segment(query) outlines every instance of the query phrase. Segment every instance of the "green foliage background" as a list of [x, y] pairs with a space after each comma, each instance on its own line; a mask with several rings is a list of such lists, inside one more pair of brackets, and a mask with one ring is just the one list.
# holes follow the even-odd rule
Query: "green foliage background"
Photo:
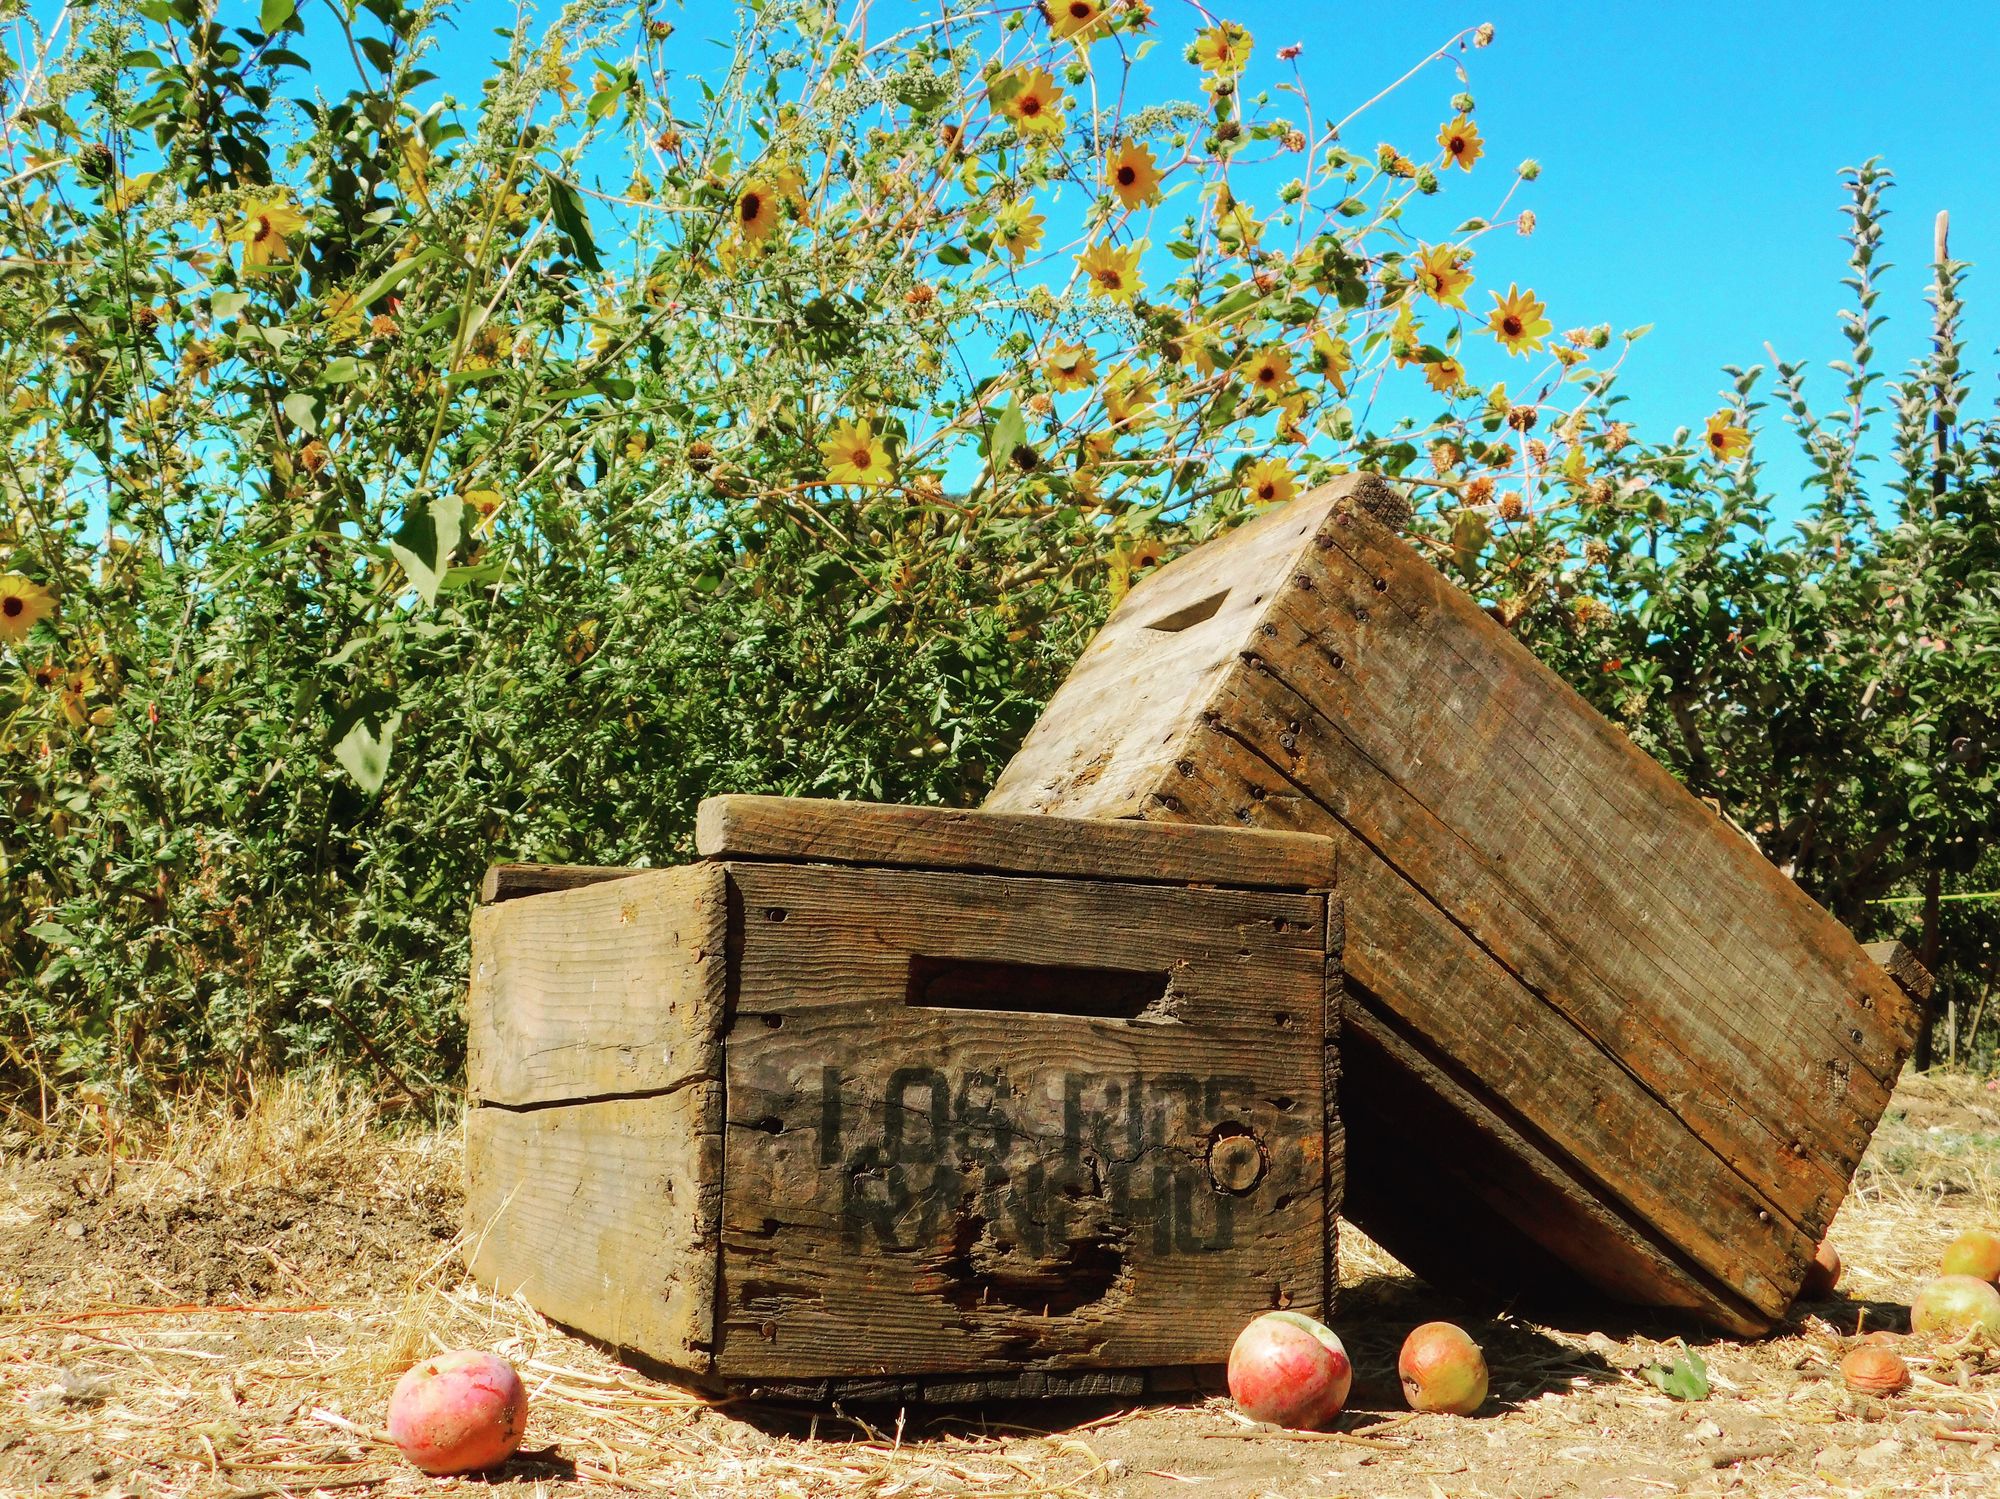
[[[1755, 459], [1621, 430], [1606, 328], [1553, 337], [1527, 378], [1472, 317], [1421, 291], [1420, 251], [1492, 233], [1532, 165], [1510, 175], [1486, 216], [1436, 219], [1450, 160], [1347, 150], [1291, 83], [1257, 90], [1218, 52], [1177, 56], [1196, 23], [1114, 6], [1098, 31], [1059, 37], [1029, 11], [997, 24], [954, 4], [943, 23], [869, 44], [839, 6], [756, 6], [713, 80], [672, 79], [672, 11], [574, 3], [539, 34], [510, 36], [476, 106], [435, 99], [425, 61], [451, 12], [442, 4], [262, 5], [259, 27], [225, 25], [199, 0], [102, 4], [10, 91], [0, 275], [0, 571], [49, 591], [57, 611], [0, 656], [0, 1089], [43, 1110], [83, 1082], [131, 1099], [335, 1057], [421, 1098], [455, 1082], [470, 892], [490, 859], [663, 864], [683, 855], [697, 799], [735, 789], [973, 804], [1133, 575], [1293, 488], [1359, 464], [1403, 477], [1419, 503], [1412, 536], [1539, 652], [1845, 918], [1872, 934], [1906, 912], [1968, 1003], [1992, 977], [1989, 908], [1935, 898], [1994, 878], [1997, 452], [1991, 424], [1968, 419], [1953, 333], [1957, 267], [1937, 270], [1938, 353], [1901, 383], [1868, 370], [1881, 173], [1856, 177], [1858, 316], [1847, 406], [1823, 425], [1782, 368], [1778, 405], [1808, 440], [1822, 496], [1802, 532], [1777, 523]], [[1096, 295], [1074, 256], [1144, 238], [1166, 250], [1176, 274], [1129, 301]], [[1105, 151], [1148, 141], [1184, 194], [1126, 204], [1102, 180]], [[829, 436], [859, 420], [883, 443], [894, 481], [874, 488], [826, 482]], [[1070, 92], [1064, 135], [1033, 139], [1006, 112], [1032, 66]], [[1180, 67], [1197, 96], [1127, 117], [1108, 104], [1136, 68]], [[1022, 262], [995, 233], [1000, 211], [1027, 201], [1048, 217], [1048, 249]], [[1435, 415], [1370, 424], [1350, 394], [1396, 380]], [[309, 25], [354, 59], [351, 87], [315, 77], [293, 45]], [[1473, 110], [1465, 59], [1484, 29], [1441, 52], [1452, 116]], [[1080, 394], [1050, 378], [1053, 349], [1091, 348], [1100, 379]], [[1867, 494], [1865, 446], [1883, 428], [1895, 494]], [[1758, 429], [1757, 375], [1744, 372], [1727, 415]], [[784, 201], [768, 239], [743, 228], [754, 196]], [[1277, 350], [1291, 379], [1266, 393], [1247, 374]]]

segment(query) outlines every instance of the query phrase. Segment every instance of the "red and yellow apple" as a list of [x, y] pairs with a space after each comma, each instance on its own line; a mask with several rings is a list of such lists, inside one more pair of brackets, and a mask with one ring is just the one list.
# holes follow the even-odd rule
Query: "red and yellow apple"
[[1310, 1429], [1323, 1426], [1343, 1408], [1352, 1384], [1353, 1368], [1340, 1339], [1328, 1327], [1298, 1312], [1274, 1311], [1255, 1318], [1239, 1333], [1228, 1360], [1228, 1382], [1231, 1395], [1242, 1409], [1254, 1419], [1294, 1429]]

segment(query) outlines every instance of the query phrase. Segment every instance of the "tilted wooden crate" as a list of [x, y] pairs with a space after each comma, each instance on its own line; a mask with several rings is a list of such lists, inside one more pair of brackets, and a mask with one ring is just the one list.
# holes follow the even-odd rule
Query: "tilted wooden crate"
[[702, 805], [697, 842], [705, 862], [656, 872], [499, 868], [474, 919], [468, 1121], [470, 1264], [483, 1283], [527, 1298], [553, 1319], [691, 1374], [798, 1393], [963, 1398], [990, 1393], [1139, 1392], [1152, 1371], [1221, 1364], [1242, 1322], [1270, 1307], [1329, 1307], [1342, 1153], [1333, 1086], [1338, 975], [1332, 844], [1311, 836], [727, 796]]
[[1349, 1216], [1417, 1270], [1444, 1286], [1593, 1286], [1623, 1300], [1690, 1311], [1734, 1331], [1760, 1331], [1784, 1312], [1847, 1186], [1913, 1039], [1913, 1004], [1840, 925], [1422, 559], [1380, 519], [1401, 503], [1378, 479], [1346, 478], [1174, 561], [1131, 592], [1081, 658], [987, 801], [988, 808], [1310, 830], [1341, 838], [1347, 980], [1343, 1109], [1350, 1130]]

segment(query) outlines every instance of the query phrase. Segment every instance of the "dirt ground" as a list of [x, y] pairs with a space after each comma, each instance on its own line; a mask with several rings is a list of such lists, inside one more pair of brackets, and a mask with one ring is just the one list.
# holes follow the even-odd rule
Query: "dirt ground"
[[[646, 1377], [466, 1282], [457, 1265], [460, 1149], [456, 1132], [382, 1128], [365, 1100], [325, 1086], [288, 1082], [243, 1119], [188, 1115], [149, 1137], [79, 1154], [26, 1127], [0, 1137], [0, 1492], [45, 1495], [217, 1495], [645, 1492], [709, 1496], [1121, 1496], [1650, 1499], [1681, 1494], [2000, 1496], [2000, 1351], [1900, 1344], [1918, 1377], [1911, 1393], [1882, 1403], [1845, 1394], [1833, 1369], [1856, 1332], [1905, 1328], [1904, 1307], [1950, 1237], [1969, 1225], [2000, 1226], [2000, 1093], [1970, 1079], [1931, 1077], [1906, 1081], [1832, 1233], [1849, 1269], [1836, 1301], [1800, 1308], [1778, 1335], [1749, 1343], [1682, 1331], [1709, 1366], [1712, 1395], [1686, 1404], [1659, 1393], [1640, 1371], [1680, 1353], [1669, 1326], [1550, 1327], [1515, 1316], [1477, 1316], [1441, 1298], [1356, 1233], [1343, 1243], [1347, 1286], [1336, 1322], [1359, 1369], [1355, 1398], [1333, 1434], [1284, 1434], [1249, 1426], [1222, 1400], [1138, 1408], [1028, 1406], [952, 1412], [810, 1412], [724, 1404]], [[421, 1354], [452, 1346], [486, 1347], [516, 1361], [532, 1391], [528, 1448], [492, 1479], [429, 1480], [403, 1465], [378, 1431], [395, 1375]], [[1409, 1415], [1394, 1384], [1394, 1353], [1411, 1325], [1438, 1315], [1461, 1321], [1488, 1351], [1495, 1398], [1476, 1419]]]

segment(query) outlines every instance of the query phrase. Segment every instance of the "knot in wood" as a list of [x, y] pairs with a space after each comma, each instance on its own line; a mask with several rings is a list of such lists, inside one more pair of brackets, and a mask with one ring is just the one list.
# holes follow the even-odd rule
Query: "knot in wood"
[[1218, 1191], [1234, 1195], [1247, 1193], [1262, 1179], [1267, 1164], [1264, 1150], [1254, 1135], [1244, 1132], [1221, 1134], [1210, 1142], [1208, 1165], [1212, 1181]]

